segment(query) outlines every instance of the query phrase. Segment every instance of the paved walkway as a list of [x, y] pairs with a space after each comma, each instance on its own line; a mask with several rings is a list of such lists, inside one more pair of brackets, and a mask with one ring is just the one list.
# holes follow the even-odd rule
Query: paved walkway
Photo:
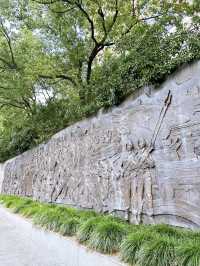
[[42, 230], [36, 228], [28, 221], [17, 215], [11, 213], [7, 210], [1, 207], [0, 208], [0, 266], [123, 266], [116, 257], [111, 257], [102, 255], [95, 252], [87, 251], [87, 249], [77, 244], [74, 240], [66, 238], [50, 232], [45, 232]]

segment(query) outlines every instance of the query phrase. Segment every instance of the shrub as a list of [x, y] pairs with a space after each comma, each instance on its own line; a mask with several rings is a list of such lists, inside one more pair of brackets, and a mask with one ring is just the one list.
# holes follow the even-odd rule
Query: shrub
[[69, 217], [73, 217], [78, 216], [77, 211], [77, 210], [72, 208], [61, 206], [56, 206], [56, 211], [61, 215], [65, 215]]
[[32, 204], [31, 203], [31, 208], [30, 206], [26, 206], [26, 208], [21, 209], [20, 212], [23, 216], [28, 218], [31, 217], [35, 217], [33, 216], [37, 215], [37, 213], [41, 211], [42, 206], [36, 203]]
[[30, 208], [33, 203], [30, 199], [27, 199], [23, 201], [18, 201], [18, 202], [14, 204], [13, 209], [14, 213], [19, 213], [25, 208]]
[[83, 220], [87, 220], [94, 217], [96, 217], [99, 215], [94, 211], [80, 210], [76, 211], [77, 216], [82, 220], [85, 221]]
[[79, 224], [80, 226], [80, 221], [79, 219], [75, 217], [76, 218], [71, 218], [64, 221], [65, 220], [62, 220], [59, 232], [64, 236], [72, 236], [76, 234]]
[[139, 266], [175, 266], [176, 264], [176, 258], [175, 249], [177, 244], [177, 240], [171, 237], [163, 236], [157, 236], [156, 239], [153, 239], [147, 243], [143, 245], [143, 246], [138, 254], [137, 258], [137, 262]]
[[27, 206], [32, 203], [32, 200], [25, 198], [21, 198], [14, 196], [15, 197], [8, 196], [4, 199], [3, 200], [3, 204], [8, 208], [12, 208], [15, 213], [19, 212], [21, 208], [22, 208], [26, 206]]
[[113, 253], [118, 251], [121, 243], [127, 233], [127, 229], [124, 224], [117, 223], [113, 221], [106, 220], [99, 223], [98, 223], [89, 240], [89, 246], [94, 249], [103, 253]]
[[35, 214], [33, 218], [33, 222], [37, 225], [39, 225], [48, 230], [56, 231], [56, 232], [60, 231], [62, 225], [66, 225], [66, 221], [67, 221], [73, 218], [78, 218], [76, 214], [76, 212], [72, 212], [71, 209], [66, 209], [66, 211], [60, 210], [59, 207], [51, 208], [48, 206], [44, 206]]
[[6, 200], [4, 204], [5, 204], [5, 207], [10, 208], [12, 208], [13, 205], [16, 204], [15, 200], [13, 199], [9, 199], [7, 200]]
[[33, 219], [33, 223], [42, 227], [45, 229], [53, 230], [52, 228], [52, 224], [56, 225], [55, 224], [56, 221], [57, 223], [58, 217], [54, 210], [47, 210], [42, 208], [42, 209], [38, 210], [40, 211], [34, 215]]
[[182, 230], [182, 233], [181, 231], [183, 238], [189, 240], [187, 239], [195, 240], [193, 239], [200, 240], [200, 231], [185, 230]]
[[94, 217], [92, 218], [91, 218], [85, 222], [81, 224], [79, 229], [77, 233], [77, 237], [79, 242], [82, 243], [86, 242], [90, 239], [91, 235], [93, 232], [95, 228], [100, 221], [102, 221], [102, 217]]
[[179, 263], [178, 265], [183, 266], [199, 266], [200, 264], [200, 239], [192, 239], [194, 240], [190, 240], [182, 242], [177, 248], [177, 256]]
[[155, 225], [151, 227], [150, 226], [150, 230], [152, 230], [152, 232], [155, 232], [161, 235], [162, 236], [166, 236], [178, 238], [182, 237], [182, 235], [181, 231], [169, 225], [163, 224], [158, 224], [156, 225]]
[[143, 244], [155, 238], [153, 234], [153, 233], [146, 231], [137, 231], [139, 232], [135, 232], [128, 235], [126, 239], [125, 238], [121, 245], [120, 250], [122, 260], [126, 263], [128, 263], [131, 265], [135, 265], [137, 261], [137, 254]]

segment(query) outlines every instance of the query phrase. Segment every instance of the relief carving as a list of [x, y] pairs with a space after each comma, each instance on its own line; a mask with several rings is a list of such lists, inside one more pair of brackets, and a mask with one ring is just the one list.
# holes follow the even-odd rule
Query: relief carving
[[105, 113], [81, 121], [63, 130], [46, 143], [6, 163], [2, 189], [3, 193], [33, 196], [36, 199], [43, 201], [51, 201], [88, 209], [94, 209], [101, 212], [115, 214], [137, 224], [142, 223], [160, 223], [165, 222], [179, 226], [200, 227], [200, 208], [199, 204], [200, 192], [200, 80], [199, 73], [200, 69], [199, 61], [193, 68], [189, 80], [183, 72], [178, 78], [178, 86], [176, 82], [177, 73], [163, 83], [160, 89], [151, 89], [147, 88], [131, 97], [122, 104]]
[[134, 222], [136, 224], [140, 224], [142, 221], [142, 215], [145, 213], [148, 217], [150, 222], [153, 223], [153, 205], [152, 182], [152, 176], [153, 172], [152, 169], [155, 168], [155, 163], [150, 154], [154, 151], [155, 144], [169, 107], [172, 101], [172, 96], [171, 91], [169, 91], [159, 115], [152, 137], [150, 144], [144, 139], [139, 139], [138, 141], [136, 151], [133, 146], [132, 148], [135, 152], [135, 157], [130, 164], [133, 172], [133, 178], [131, 178], [130, 200], [131, 222]]
[[199, 141], [195, 143], [194, 148], [194, 153], [197, 159], [200, 159], [200, 141]]
[[170, 141], [170, 149], [171, 149], [176, 152], [178, 160], [182, 159], [181, 158], [180, 150], [182, 145], [182, 139], [181, 141], [180, 137], [176, 137], [178, 138], [171, 138]]
[[135, 159], [132, 163], [133, 176], [131, 179], [131, 194], [130, 192], [131, 198], [130, 204], [131, 218], [131, 222], [134, 222], [136, 224], [140, 224], [142, 221], [142, 215], [144, 212], [144, 208], [145, 206], [145, 211], [147, 215], [150, 219], [153, 219], [153, 206], [152, 183], [152, 170], [155, 166], [155, 163], [151, 157], [151, 153], [153, 150], [151, 146], [147, 144], [147, 142], [143, 139], [139, 139], [137, 147], [135, 153]]

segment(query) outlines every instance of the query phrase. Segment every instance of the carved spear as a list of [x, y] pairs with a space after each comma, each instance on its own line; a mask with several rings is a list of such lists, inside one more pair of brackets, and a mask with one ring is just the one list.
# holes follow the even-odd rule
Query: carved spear
[[170, 89], [169, 91], [166, 98], [165, 99], [164, 104], [160, 112], [159, 117], [156, 124], [149, 146], [147, 150], [146, 155], [140, 162], [140, 165], [142, 165], [145, 161], [149, 155], [154, 149], [155, 143], [157, 139], [159, 133], [165, 117], [169, 107], [171, 105], [172, 99], [172, 95]]
[[[154, 149], [155, 143], [157, 139], [157, 137], [159, 133], [165, 117], [169, 107], [172, 101], [172, 95], [170, 89], [167, 96], [165, 99], [164, 104], [160, 112], [159, 117], [156, 124], [152, 137], [149, 147], [143, 152], [147, 152], [146, 153], [142, 159], [139, 164], [139, 166], [137, 169], [136, 176], [138, 172], [140, 167], [143, 164], [150, 154]], [[139, 223], [141, 222], [141, 218], [144, 201], [143, 196], [142, 194], [142, 201], [141, 208], [138, 213], [137, 216], [137, 222]], [[132, 196], [132, 188], [130, 184], [130, 200]], [[144, 189], [143, 192], [141, 193], [144, 193]], [[131, 202], [130, 203], [131, 205]]]
[[165, 117], [169, 107], [171, 105], [172, 99], [172, 94], [170, 89], [168, 93], [168, 94], [164, 102], [164, 104], [160, 112], [160, 114], [154, 130], [150, 144], [150, 147], [153, 149], [159, 133]]

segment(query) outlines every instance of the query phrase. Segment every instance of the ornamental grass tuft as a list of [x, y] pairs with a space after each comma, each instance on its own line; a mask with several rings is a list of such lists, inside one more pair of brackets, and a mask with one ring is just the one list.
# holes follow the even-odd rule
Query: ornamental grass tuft
[[156, 225], [150, 226], [149, 230], [150, 229], [153, 232], [160, 234], [162, 236], [167, 236], [177, 238], [181, 238], [182, 236], [182, 235], [181, 231], [176, 228], [166, 224], [158, 224]]
[[137, 231], [139, 232], [134, 232], [128, 235], [124, 240], [121, 245], [120, 250], [122, 261], [131, 265], [135, 265], [137, 261], [137, 255], [141, 248], [144, 243], [148, 243], [150, 241], [155, 238], [155, 234], [151, 233], [153, 232], [145, 231]]
[[30, 205], [32, 206], [27, 206], [23, 208], [20, 210], [20, 214], [27, 218], [31, 218], [35, 216], [36, 215], [41, 212], [42, 206], [42, 205], [35, 202], [34, 202]]
[[80, 219], [79, 219], [75, 217], [71, 218], [65, 220], [62, 220], [61, 225], [59, 231], [63, 236], [71, 236], [75, 235], [77, 231], [79, 226], [80, 226]]
[[90, 238], [98, 223], [102, 221], [102, 217], [95, 217], [91, 218], [81, 224], [77, 233], [77, 238], [80, 243], [82, 243], [87, 242]]
[[189, 240], [189, 239], [194, 240], [195, 240], [195, 239], [200, 241], [200, 231], [198, 230], [193, 231], [191, 230], [182, 230], [182, 234], [184, 239]]
[[24, 209], [31, 206], [33, 204], [31, 200], [29, 199], [25, 199], [27, 200], [23, 200], [22, 202], [19, 201], [13, 205], [13, 212], [16, 213], [21, 213], [23, 209]]
[[177, 261], [179, 262], [178, 265], [181, 266], [199, 266], [200, 264], [200, 239], [192, 239], [190, 240], [181, 242], [179, 246], [177, 248]]
[[93, 218], [99, 216], [95, 211], [80, 210], [77, 210], [76, 213], [77, 217], [79, 217], [82, 221], [89, 220], [87, 219]]
[[119, 248], [122, 241], [125, 237], [127, 233], [127, 229], [125, 225], [123, 224], [108, 220], [104, 220], [99, 223], [98, 223], [89, 240], [89, 247], [103, 253], [107, 253], [109, 254], [114, 253], [119, 251]]
[[137, 255], [137, 265], [140, 266], [177, 266], [176, 248], [178, 240], [174, 238], [166, 236], [156, 236], [156, 238], [151, 240], [144, 244], [140, 250]]

